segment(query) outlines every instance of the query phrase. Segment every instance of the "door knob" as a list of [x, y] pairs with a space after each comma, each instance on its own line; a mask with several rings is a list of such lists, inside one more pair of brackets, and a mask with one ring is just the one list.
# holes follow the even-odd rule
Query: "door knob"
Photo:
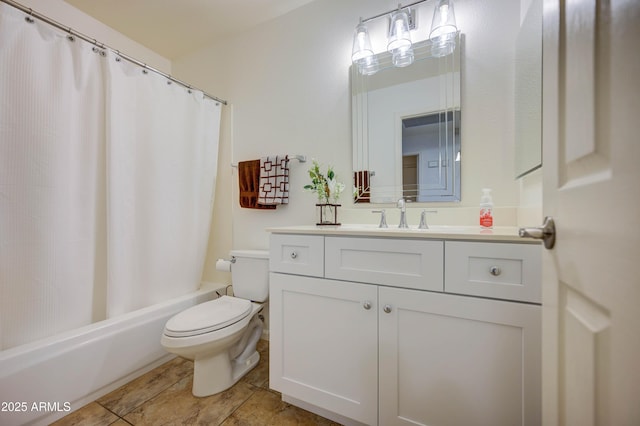
[[547, 215], [544, 222], [542, 227], [522, 228], [519, 229], [519, 237], [526, 237], [543, 240], [545, 248], [550, 249], [554, 248], [556, 235], [555, 224], [553, 218]]

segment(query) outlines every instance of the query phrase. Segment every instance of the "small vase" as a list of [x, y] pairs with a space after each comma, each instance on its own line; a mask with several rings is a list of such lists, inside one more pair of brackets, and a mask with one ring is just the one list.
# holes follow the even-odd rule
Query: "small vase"
[[340, 204], [324, 203], [316, 203], [317, 211], [317, 221], [316, 225], [340, 225], [337, 220], [337, 211]]

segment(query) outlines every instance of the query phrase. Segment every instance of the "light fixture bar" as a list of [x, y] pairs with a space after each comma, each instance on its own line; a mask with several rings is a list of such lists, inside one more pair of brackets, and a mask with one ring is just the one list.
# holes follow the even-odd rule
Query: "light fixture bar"
[[[376, 15], [362, 20], [362, 23], [366, 23], [373, 20], [377, 19], [381, 17], [387, 16], [391, 13], [397, 10], [398, 10], [398, 8], [393, 9], [386, 12], [382, 13]], [[399, 8], [400, 9], [404, 9], [427, 1], [429, 0], [420, 0], [403, 6], [399, 6]]]

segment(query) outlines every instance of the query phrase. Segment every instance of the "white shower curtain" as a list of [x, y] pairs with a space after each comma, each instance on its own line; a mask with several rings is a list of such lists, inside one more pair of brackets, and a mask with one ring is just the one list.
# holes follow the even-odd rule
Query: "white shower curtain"
[[175, 84], [168, 84], [167, 79], [157, 74], [143, 74], [140, 67], [124, 62], [109, 61], [108, 84], [108, 149], [109, 202], [108, 211], [110, 229], [108, 242], [109, 276], [107, 314], [110, 317], [193, 291], [199, 283], [204, 263], [215, 183], [220, 115], [220, 105], [211, 100], [204, 100], [201, 92], [187, 93], [185, 89]]
[[4, 4], [0, 4], [0, 141], [0, 322], [1, 348], [7, 348], [89, 323], [94, 319], [93, 301], [104, 283], [104, 199], [98, 189], [104, 186], [104, 169], [101, 159], [104, 155], [104, 90], [101, 62], [91, 50], [78, 43], [72, 43], [48, 26], [37, 23], [27, 25], [23, 14]]
[[117, 62], [111, 51], [102, 56], [88, 42], [68, 40], [67, 35], [39, 21], [27, 24], [24, 13], [0, 2], [0, 350], [5, 349], [120, 314], [197, 289], [204, 262], [217, 165], [220, 106], [196, 92], [190, 93], [178, 84], [168, 85], [165, 79], [154, 73], [143, 74], [140, 68], [125, 61]]

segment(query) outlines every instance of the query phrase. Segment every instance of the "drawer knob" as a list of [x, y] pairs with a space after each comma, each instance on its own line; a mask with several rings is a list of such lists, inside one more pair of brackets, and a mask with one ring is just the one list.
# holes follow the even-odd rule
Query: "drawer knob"
[[494, 276], [498, 276], [500, 275], [502, 271], [500, 270], [502, 269], [497, 266], [491, 266], [489, 270], [490, 274]]
[[296, 259], [298, 255], [297, 256], [297, 252], [293, 251], [294, 252], [291, 252], [290, 256], [292, 259]]
[[365, 301], [363, 304], [364, 309], [366, 310], [370, 310], [372, 306], [371, 302], [369, 301]]
[[389, 313], [393, 310], [392, 309], [391, 305], [385, 304], [387, 305], [384, 305], [383, 310], [385, 313]]

